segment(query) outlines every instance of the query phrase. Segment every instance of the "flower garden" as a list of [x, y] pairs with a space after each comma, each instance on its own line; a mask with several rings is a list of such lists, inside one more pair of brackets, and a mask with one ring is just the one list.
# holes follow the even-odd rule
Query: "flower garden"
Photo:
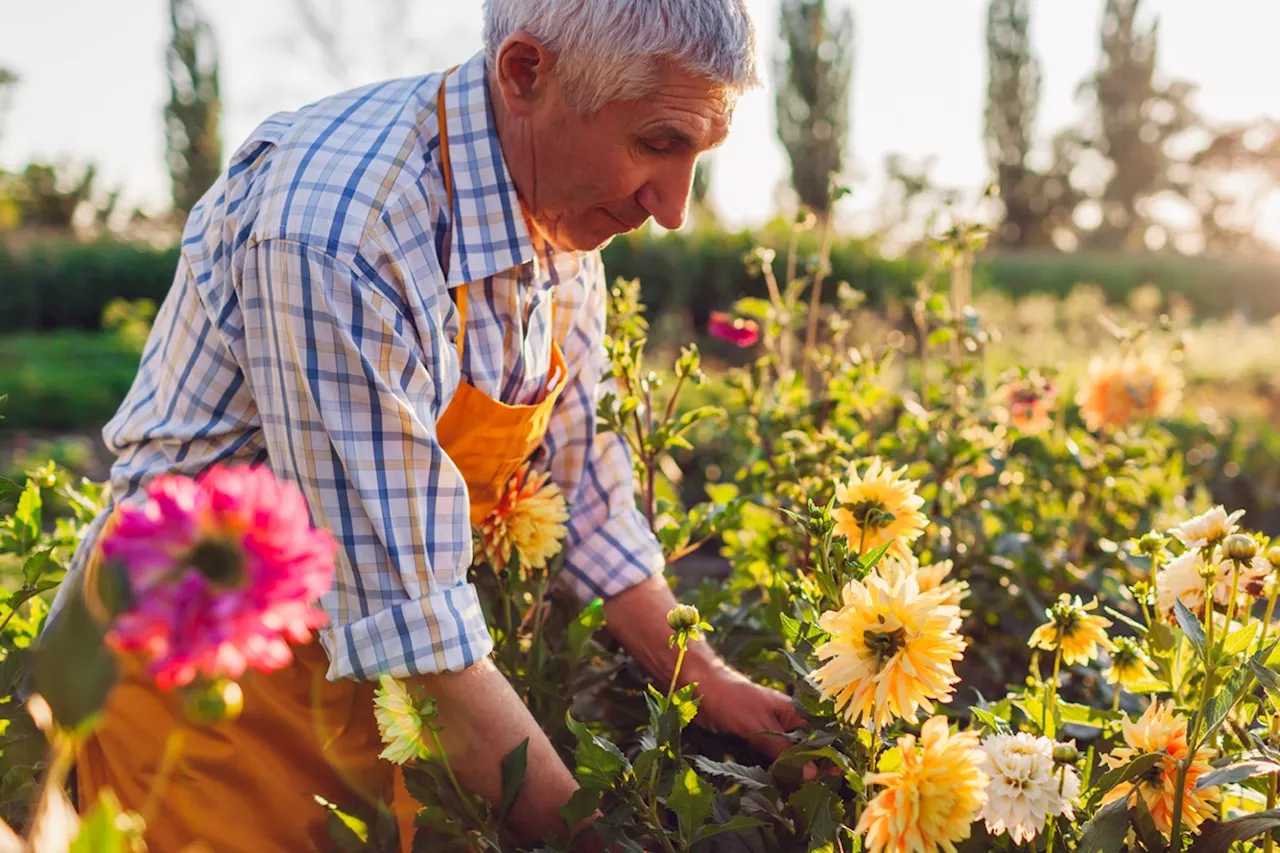
[[[988, 349], [998, 333], [972, 308], [968, 282], [976, 236], [958, 229], [938, 247], [936, 267], [919, 281], [909, 316], [913, 345], [867, 346], [850, 323], [862, 300], [857, 290], [825, 281], [827, 265], [753, 254], [768, 291], [713, 316], [709, 331], [736, 354], [737, 367], [712, 368], [689, 346], [668, 365], [645, 353], [647, 329], [636, 283], [618, 282], [612, 294], [608, 349], [617, 386], [599, 402], [600, 425], [626, 437], [636, 466], [637, 498], [677, 575], [681, 559], [711, 550], [728, 564], [728, 576], [685, 585], [669, 620], [679, 649], [704, 634], [733, 666], [792, 695], [806, 722], [780, 757], [768, 763], [742, 743], [700, 728], [695, 688], [651, 683], [610, 637], [599, 603], [570, 601], [556, 582], [566, 503], [543, 473], [526, 466], [475, 533], [475, 569], [499, 665], [573, 770], [581, 789], [561, 813], [578, 834], [521, 846], [502, 824], [525, 779], [522, 749], [503, 759], [503, 800], [478, 799], [457, 785], [431, 696], [384, 678], [373, 701], [388, 761], [401, 765], [408, 791], [420, 804], [413, 850], [508, 850], [979, 851], [1206, 853], [1273, 850], [1280, 833], [1280, 632], [1273, 624], [1280, 551], [1247, 513], [1216, 503], [1189, 457], [1188, 427], [1174, 418], [1185, 398], [1184, 344], [1164, 320], [1114, 328], [1080, 375], [993, 363]], [[66, 793], [77, 745], [91, 730], [118, 676], [116, 654], [141, 656], [159, 687], [182, 693], [189, 726], [234, 726], [244, 700], [238, 683], [280, 668], [324, 625], [315, 603], [332, 582], [333, 539], [301, 522], [301, 495], [263, 470], [216, 469], [195, 480], [164, 478], [149, 484], [144, 500], [119, 512], [103, 543], [103, 560], [42, 636], [50, 597], [103, 498], [101, 488], [46, 465], [0, 487], [0, 572], [7, 579], [0, 611], [3, 851], [145, 850], [147, 810], [127, 814], [107, 791], [91, 812], [76, 817]], [[388, 812], [351, 812], [330, 804], [333, 851], [398, 851], [397, 824]], [[182, 759], [180, 737], [155, 781], [168, 785]]]

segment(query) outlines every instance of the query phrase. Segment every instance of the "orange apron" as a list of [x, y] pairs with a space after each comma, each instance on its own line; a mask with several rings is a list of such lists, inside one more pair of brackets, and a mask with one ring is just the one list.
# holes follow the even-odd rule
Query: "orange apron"
[[[332, 849], [325, 810], [315, 802], [314, 794], [346, 808], [360, 808], [391, 799], [401, 831], [401, 850], [410, 851], [415, 807], [395, 767], [377, 758], [382, 746], [373, 711], [374, 683], [327, 680], [328, 656], [317, 641], [295, 649], [295, 662], [274, 674], [248, 673], [242, 680], [243, 714], [235, 723], [188, 730], [180, 765], [164, 791], [146, 835], [152, 853], [177, 853], [198, 840], [215, 853], [302, 853]], [[507, 405], [462, 382], [437, 424], [437, 440], [467, 481], [473, 525], [492, 509], [512, 475], [542, 443], [553, 408], [567, 380], [560, 344], [554, 342], [546, 397], [534, 405]], [[121, 661], [121, 680], [109, 696], [102, 723], [78, 752], [77, 773], [81, 810], [91, 807], [102, 788], [112, 788], [126, 808], [140, 810], [146, 799], [168, 735], [184, 719], [177, 694], [158, 692], [137, 660]], [[441, 134], [442, 168], [451, 210], [453, 193], [443, 83], [437, 97]], [[465, 284], [455, 291], [459, 325], [456, 343], [460, 365], [465, 343], [467, 292]], [[95, 550], [85, 572], [85, 584], [91, 584], [100, 557]], [[442, 264], [448, 273], [448, 247]]]

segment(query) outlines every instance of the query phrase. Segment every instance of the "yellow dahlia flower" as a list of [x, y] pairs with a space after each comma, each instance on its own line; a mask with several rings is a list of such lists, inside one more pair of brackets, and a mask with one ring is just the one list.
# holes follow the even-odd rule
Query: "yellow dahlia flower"
[[897, 740], [902, 762], [896, 771], [867, 774], [866, 783], [884, 788], [870, 801], [854, 831], [864, 835], [867, 853], [956, 853], [956, 842], [966, 839], [985, 801], [988, 777], [979, 769], [984, 757], [975, 732], [951, 733], [945, 718], [937, 716], [923, 724], [918, 748], [915, 736], [907, 735]]
[[484, 555], [496, 571], [502, 572], [512, 559], [513, 550], [517, 556], [521, 578], [526, 578], [535, 570], [545, 569], [549, 560], [559, 552], [567, 533], [568, 508], [565, 499], [556, 485], [550, 481], [550, 473], [533, 473], [526, 462], [509, 482], [501, 499], [480, 524], [480, 543]]
[[961, 659], [966, 643], [958, 633], [961, 623], [958, 607], [945, 603], [948, 595], [942, 588], [921, 594], [914, 574], [899, 574], [892, 583], [874, 572], [863, 581], [850, 581], [842, 591], [843, 607], [820, 615], [819, 624], [831, 637], [815, 651], [824, 664], [810, 675], [825, 698], [834, 698], [837, 712], [842, 712], [851, 724], [862, 720], [881, 729], [896, 717], [915, 720], [919, 709], [934, 700], [948, 702], [959, 678], [954, 674], [954, 662]]
[[1097, 608], [1098, 603], [1096, 598], [1085, 606], [1077, 595], [1074, 599], [1064, 592], [1056, 604], [1046, 610], [1049, 621], [1035, 630], [1029, 641], [1029, 647], [1053, 651], [1061, 647], [1062, 659], [1068, 666], [1087, 663], [1097, 657], [1099, 648], [1110, 649], [1111, 645], [1105, 629], [1112, 624], [1109, 619], [1089, 613]]
[[1096, 358], [1091, 361], [1088, 376], [1076, 399], [1088, 430], [1097, 431], [1105, 426], [1122, 428], [1137, 420], [1169, 414], [1176, 406], [1182, 389], [1182, 378], [1177, 370], [1149, 354], [1114, 357], [1108, 360]]
[[959, 607], [968, 596], [970, 589], [968, 582], [947, 579], [954, 566], [951, 560], [946, 560], [926, 566], [921, 566], [915, 555], [909, 555], [909, 561], [892, 554], [887, 554], [877, 565], [876, 571], [892, 585], [899, 575], [905, 573], [914, 574], [921, 593], [941, 589], [947, 593], [946, 604]]
[[434, 718], [436, 712], [434, 699], [428, 697], [420, 701], [414, 699], [403, 682], [388, 676], [382, 676], [375, 694], [374, 711], [382, 740], [386, 746], [380, 757], [397, 764], [402, 764], [425, 757], [429, 752], [424, 739], [424, 721]]
[[1133, 637], [1123, 636], [1115, 639], [1111, 653], [1111, 666], [1103, 673], [1107, 683], [1116, 684], [1128, 689], [1154, 678], [1150, 661], [1137, 641]]
[[905, 466], [893, 471], [876, 458], [872, 460], [864, 475], [859, 475], [856, 466], [851, 467], [848, 482], [836, 484], [836, 508], [833, 514], [835, 533], [848, 541], [850, 549], [861, 555], [893, 540], [890, 552], [905, 560], [910, 559], [909, 544], [922, 534], [927, 524], [927, 517], [919, 511], [925, 502], [915, 492], [919, 481], [904, 480]]
[[[1127, 765], [1137, 755], [1148, 753], [1161, 754], [1161, 760], [1150, 771], [1132, 781], [1119, 784], [1104, 796], [1102, 802], [1106, 804], [1128, 796], [1136, 790], [1142, 796], [1157, 828], [1168, 837], [1171, 830], [1179, 761], [1188, 756], [1187, 721], [1175, 713], [1173, 703], [1152, 703], [1135, 723], [1126, 718], [1122, 728], [1125, 746], [1116, 748], [1101, 758], [1111, 768]], [[1210, 763], [1214, 750], [1203, 748], [1196, 751], [1186, 776], [1183, 796], [1182, 825], [1186, 831], [1195, 832], [1203, 821], [1216, 815], [1219, 792], [1212, 788], [1196, 791], [1196, 785], [1199, 777], [1212, 769]]]

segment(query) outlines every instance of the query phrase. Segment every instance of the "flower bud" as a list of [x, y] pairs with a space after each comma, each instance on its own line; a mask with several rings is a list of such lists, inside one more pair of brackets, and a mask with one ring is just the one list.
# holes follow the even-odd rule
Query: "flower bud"
[[1265, 557], [1270, 564], [1273, 570], [1280, 570], [1280, 545], [1273, 545], [1265, 552]]
[[1225, 539], [1223, 547], [1226, 557], [1238, 563], [1250, 562], [1258, 553], [1258, 543], [1251, 537], [1244, 534], [1232, 534]]
[[678, 605], [667, 614], [667, 620], [670, 627], [675, 631], [679, 632], [683, 631], [687, 632], [697, 627], [701, 622], [700, 614], [697, 608], [691, 605]]
[[1055, 763], [1063, 765], [1075, 764], [1079, 757], [1079, 752], [1074, 743], [1069, 742], [1065, 743], [1056, 743], [1052, 751], [1052, 756]]
[[198, 725], [213, 725], [224, 722], [233, 722], [239, 717], [243, 708], [243, 693], [237, 682], [225, 678], [221, 678], [211, 681], [201, 680], [185, 688], [183, 695], [183, 706], [184, 714], [191, 723]]
[[1139, 539], [1137, 543], [1137, 549], [1139, 553], [1149, 556], [1153, 556], [1164, 548], [1165, 536], [1155, 531], [1150, 531]]

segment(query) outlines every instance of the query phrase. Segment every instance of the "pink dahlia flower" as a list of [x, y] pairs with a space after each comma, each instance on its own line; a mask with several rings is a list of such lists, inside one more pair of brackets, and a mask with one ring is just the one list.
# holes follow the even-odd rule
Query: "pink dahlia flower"
[[143, 502], [118, 508], [114, 526], [102, 542], [103, 559], [122, 565], [130, 584], [131, 604], [114, 622], [108, 638], [120, 651], [142, 653], [160, 690], [189, 684], [196, 676], [237, 678], [249, 667], [267, 673], [284, 667], [293, 659], [289, 644], [305, 642], [327, 619], [313, 603], [333, 585], [335, 543], [328, 531], [312, 528], [303, 496], [293, 484], [280, 482], [264, 467], [218, 467], [195, 479], [167, 474], [150, 483]]
[[739, 319], [722, 312], [711, 312], [708, 328], [708, 334], [744, 348], [754, 345], [759, 339], [759, 329], [756, 322], [748, 319]]

